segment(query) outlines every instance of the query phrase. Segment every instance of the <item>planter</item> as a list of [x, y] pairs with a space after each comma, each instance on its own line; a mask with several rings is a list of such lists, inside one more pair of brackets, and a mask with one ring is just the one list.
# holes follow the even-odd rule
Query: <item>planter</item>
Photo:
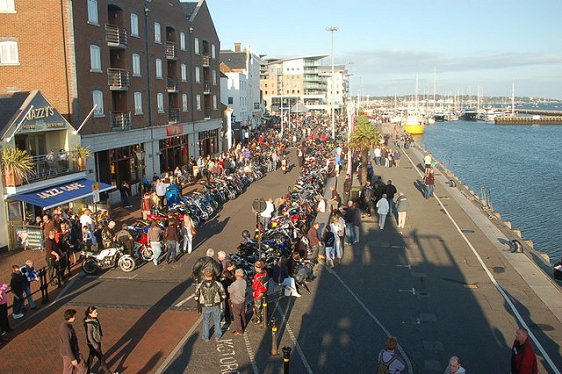
[[5, 186], [10, 187], [15, 187], [20, 185], [21, 184], [21, 180], [20, 176], [16, 173], [12, 171], [8, 171], [4, 170], [3, 172], [5, 177]]
[[86, 168], [86, 158], [84, 157], [77, 157], [77, 169], [81, 171], [85, 170]]

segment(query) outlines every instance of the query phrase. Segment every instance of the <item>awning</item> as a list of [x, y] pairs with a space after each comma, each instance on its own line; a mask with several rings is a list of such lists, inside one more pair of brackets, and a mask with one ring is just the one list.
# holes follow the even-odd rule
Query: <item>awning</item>
[[99, 184], [99, 193], [110, 190], [116, 187], [111, 185], [86, 179], [81, 179], [74, 181], [30, 192], [8, 196], [8, 198], [26, 202], [36, 206], [40, 206], [46, 209], [54, 207], [73, 201], [90, 196], [93, 194], [92, 184], [97, 183]]

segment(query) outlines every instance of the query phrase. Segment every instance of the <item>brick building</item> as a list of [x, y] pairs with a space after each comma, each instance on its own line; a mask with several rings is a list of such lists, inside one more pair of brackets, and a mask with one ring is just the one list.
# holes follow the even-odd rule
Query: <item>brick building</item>
[[[117, 186], [126, 180], [135, 190], [142, 177], [164, 172], [186, 164], [189, 157], [219, 152], [222, 121], [219, 78], [219, 59], [220, 43], [208, 8], [204, 0], [198, 2], [122, 0], [39, 1], [31, 0], [1, 0], [0, 5], [0, 94], [39, 90], [46, 100], [79, 132], [81, 144], [90, 148], [94, 155], [87, 160], [85, 172], [87, 178]], [[27, 149], [36, 158], [49, 152], [50, 146], [44, 133], [39, 132], [31, 134], [19, 134], [15, 146]], [[112, 201], [119, 200], [118, 192], [109, 196]], [[60, 142], [60, 148], [68, 146], [68, 142]], [[43, 181], [42, 186], [51, 182]]]

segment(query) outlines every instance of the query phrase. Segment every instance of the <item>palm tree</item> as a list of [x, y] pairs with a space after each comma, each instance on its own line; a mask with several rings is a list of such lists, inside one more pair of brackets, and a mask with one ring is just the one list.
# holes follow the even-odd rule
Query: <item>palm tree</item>
[[347, 144], [352, 148], [359, 148], [360, 150], [362, 168], [361, 169], [361, 181], [367, 181], [367, 171], [368, 153], [371, 148], [381, 143], [382, 137], [375, 125], [371, 124], [367, 117], [363, 115], [360, 115], [355, 118], [355, 126]]

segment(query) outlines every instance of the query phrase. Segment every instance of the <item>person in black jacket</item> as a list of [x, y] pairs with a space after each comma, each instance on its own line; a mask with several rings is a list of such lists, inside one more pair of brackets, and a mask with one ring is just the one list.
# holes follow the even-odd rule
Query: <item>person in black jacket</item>
[[22, 312], [24, 304], [24, 291], [27, 280], [25, 276], [20, 272], [20, 267], [17, 265], [12, 265], [12, 274], [10, 284], [11, 290], [14, 295], [13, 300], [13, 316], [14, 320], [21, 318], [25, 315]]
[[389, 215], [389, 216], [394, 213], [395, 208], [393, 207], [395, 206], [394, 201], [394, 196], [397, 192], [397, 191], [396, 187], [392, 184], [392, 180], [388, 180], [387, 183], [384, 194], [385, 192], [387, 196], [387, 198], [386, 196], [388, 203], [389, 207], [389, 211], [387, 215]]
[[213, 258], [214, 254], [215, 254], [214, 249], [210, 248], [206, 251], [206, 256], [199, 258], [196, 262], [193, 267], [193, 271], [192, 275], [195, 283], [200, 283], [203, 277], [204, 270], [208, 268], [212, 270], [214, 279], [219, 279], [221, 275], [222, 271], [222, 267], [220, 263]]
[[98, 313], [96, 306], [89, 306], [85, 312], [84, 324], [89, 352], [88, 358], [86, 362], [89, 373], [91, 369], [94, 357], [96, 357], [100, 364], [100, 372], [107, 373], [111, 373], [103, 355], [101, 346], [103, 333], [101, 325], [97, 317]]

